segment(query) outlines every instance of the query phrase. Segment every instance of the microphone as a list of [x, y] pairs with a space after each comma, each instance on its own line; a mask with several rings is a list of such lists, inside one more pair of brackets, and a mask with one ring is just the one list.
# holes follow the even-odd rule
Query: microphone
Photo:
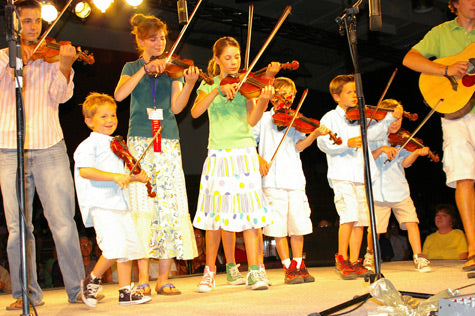
[[177, 3], [177, 10], [179, 23], [180, 25], [187, 24], [188, 22], [188, 15], [187, 4], [186, 0], [178, 0]]
[[381, 0], [368, 0], [369, 4], [369, 29], [372, 31], [379, 31], [382, 27], [381, 5]]

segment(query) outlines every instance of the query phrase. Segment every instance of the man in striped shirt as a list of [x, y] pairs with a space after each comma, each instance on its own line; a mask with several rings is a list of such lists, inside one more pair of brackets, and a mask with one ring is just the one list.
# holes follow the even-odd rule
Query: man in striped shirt
[[[32, 305], [42, 305], [43, 294], [37, 281], [35, 246], [32, 221], [32, 205], [35, 188], [41, 201], [56, 247], [57, 255], [69, 301], [75, 303], [80, 292], [80, 281], [84, 278], [84, 274], [76, 224], [74, 220], [75, 209], [74, 186], [71, 174], [70, 165], [59, 120], [58, 112], [59, 104], [67, 101], [73, 94], [73, 74], [72, 65], [76, 58], [76, 49], [69, 45], [60, 46], [58, 62], [48, 63], [42, 59], [30, 60], [32, 49], [26, 43], [37, 41], [41, 31], [41, 5], [35, 0], [19, 0], [15, 5], [19, 13], [24, 67], [23, 71], [24, 85], [23, 91], [25, 126], [25, 173], [27, 238], [29, 286]], [[0, 182], [4, 204], [5, 216], [9, 233], [7, 249], [12, 285], [12, 295], [16, 300], [6, 309], [21, 309], [21, 287], [19, 275], [20, 258], [19, 209], [16, 185], [17, 177], [16, 118], [15, 81], [12, 70], [8, 65], [8, 49], [2, 49], [0, 53], [0, 90], [2, 94], [0, 101], [0, 164]]]

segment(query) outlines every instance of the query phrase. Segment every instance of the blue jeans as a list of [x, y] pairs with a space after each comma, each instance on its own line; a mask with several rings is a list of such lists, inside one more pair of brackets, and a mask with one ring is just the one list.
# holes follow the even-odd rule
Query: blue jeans
[[[32, 222], [33, 202], [35, 187], [44, 209], [44, 215], [47, 220], [55, 243], [58, 260], [69, 301], [74, 302], [80, 290], [80, 282], [84, 277], [84, 268], [79, 243], [77, 228], [74, 220], [75, 206], [74, 184], [71, 173], [69, 160], [64, 140], [49, 148], [38, 150], [25, 150], [25, 193], [27, 236], [27, 244], [29, 288], [31, 299], [34, 304], [41, 302], [43, 294], [37, 280], [35, 241]], [[20, 266], [20, 254], [19, 209], [16, 189], [17, 185], [17, 156], [16, 149], [0, 149], [0, 181], [4, 204], [5, 216], [9, 234], [7, 247], [12, 287], [12, 294], [14, 298], [20, 298], [22, 294], [19, 274]]]

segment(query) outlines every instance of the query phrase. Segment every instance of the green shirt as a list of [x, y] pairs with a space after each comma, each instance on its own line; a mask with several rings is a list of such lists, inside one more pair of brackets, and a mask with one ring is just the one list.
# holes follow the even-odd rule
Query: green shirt
[[[256, 143], [252, 131], [252, 129], [247, 120], [246, 98], [238, 92], [234, 99], [225, 103], [227, 98], [219, 94], [216, 96], [208, 108], [209, 124], [209, 138], [208, 149], [227, 149], [251, 147], [256, 147]], [[213, 85], [208, 85], [203, 81], [197, 91], [202, 91], [208, 94], [215, 88], [220, 86], [220, 81], [219, 76], [215, 76]]]
[[[148, 119], [147, 108], [153, 108], [154, 104], [153, 100], [152, 85], [156, 87], [156, 109], [163, 109], [163, 119], [161, 122], [162, 130], [161, 134], [163, 139], [179, 139], [179, 135], [177, 123], [174, 114], [171, 109], [171, 89], [173, 81], [177, 81], [184, 82], [183, 78], [176, 79], [172, 79], [163, 74], [155, 78], [145, 74], [131, 93], [130, 106], [130, 117], [129, 122], [128, 137], [132, 137], [136, 136], [143, 137], [153, 137], [151, 120]], [[133, 76], [144, 64], [144, 59], [139, 59], [135, 61], [126, 63], [122, 71], [122, 75]]]
[[[466, 47], [475, 41], [475, 30], [468, 32], [458, 24], [457, 19], [455, 19], [436, 26], [429, 31], [420, 42], [416, 44], [413, 48], [422, 54], [424, 57], [429, 58], [433, 57], [438, 58], [446, 57], [456, 55], [463, 51]], [[471, 112], [471, 113], [475, 113], [475, 106]]]

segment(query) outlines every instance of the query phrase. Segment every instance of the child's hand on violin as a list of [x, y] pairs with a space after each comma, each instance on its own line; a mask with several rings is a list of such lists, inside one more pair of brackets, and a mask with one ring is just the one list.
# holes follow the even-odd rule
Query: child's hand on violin
[[258, 156], [259, 166], [259, 170], [262, 177], [266, 176], [268, 173], [270, 167], [267, 161], [264, 159], [259, 155]]
[[396, 156], [397, 152], [397, 149], [395, 147], [389, 146], [383, 146], [379, 149], [386, 154], [388, 160], [393, 160]]
[[316, 138], [317, 137], [329, 134], [332, 131], [326, 127], [327, 126], [321, 125], [319, 127], [315, 129], [312, 133], [315, 133]]
[[166, 60], [165, 58], [157, 58], [150, 61], [145, 65], [145, 69], [147, 73], [156, 74], [158, 75], [163, 73], [165, 70], [167, 65]]
[[358, 137], [355, 137], [348, 139], [348, 147], [356, 148], [360, 148], [362, 145], [362, 140], [361, 136], [356, 136]]
[[221, 85], [219, 88], [220, 93], [227, 97], [228, 100], [232, 100], [236, 96], [237, 92], [238, 83], [233, 83], [229, 84]]
[[263, 101], [267, 102], [271, 100], [275, 94], [275, 90], [273, 86], [271, 85], [266, 85], [261, 91], [261, 95], [260, 93], [259, 99], [263, 100]]
[[402, 118], [403, 114], [403, 107], [401, 105], [397, 105], [399, 106], [395, 107], [393, 114], [392, 112], [393, 118], [394, 116], [397, 120], [398, 119]]
[[267, 67], [266, 74], [265, 72], [265, 77], [271, 78], [275, 77], [275, 75], [279, 72], [281, 68], [281, 64], [278, 62], [271, 62]]
[[422, 148], [416, 149], [415, 152], [420, 156], [427, 156], [429, 154], [430, 150], [430, 148], [425, 146]]
[[113, 181], [116, 183], [123, 189], [129, 184], [131, 180], [131, 176], [127, 174], [115, 174], [113, 177]]
[[64, 69], [70, 69], [76, 60], [78, 56], [76, 49], [76, 48], [69, 44], [64, 44], [66, 45], [61, 45], [59, 49], [59, 56], [60, 68], [64, 67]]
[[198, 67], [194, 66], [190, 66], [190, 67], [184, 70], [183, 75], [184, 73], [185, 82], [189, 82], [194, 84], [198, 79], [200, 74], [200, 71]]
[[140, 170], [142, 171], [138, 174], [135, 174], [131, 176], [131, 181], [135, 181], [139, 182], [146, 183], [151, 180], [147, 173], [143, 170]]

